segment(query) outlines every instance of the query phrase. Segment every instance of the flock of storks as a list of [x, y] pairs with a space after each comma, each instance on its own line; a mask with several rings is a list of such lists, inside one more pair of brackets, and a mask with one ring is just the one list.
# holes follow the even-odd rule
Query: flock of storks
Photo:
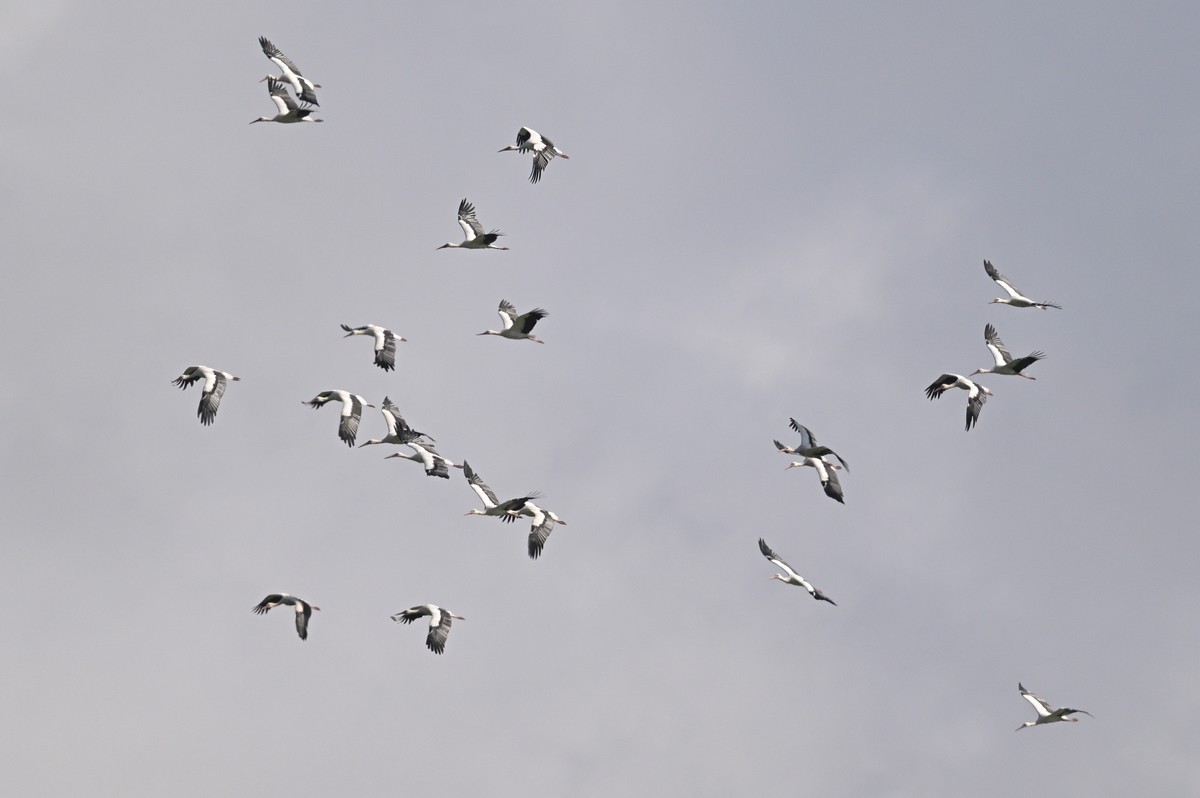
[[[380, 409], [388, 428], [384, 438], [367, 440], [359, 446], [389, 444], [408, 447], [410, 451], [387, 456], [421, 463], [427, 476], [449, 479], [451, 467], [461, 469], [471, 490], [479, 497], [484, 509], [472, 509], [466, 514], [491, 516], [510, 523], [522, 517], [532, 520], [527, 546], [529, 558], [538, 559], [555, 524], [566, 524], [557, 514], [537, 505], [538, 492], [501, 501], [466, 462], [454, 463], [436, 451], [433, 437], [412, 428], [387, 396]], [[319, 105], [314, 89], [321, 87], [304, 77], [298, 67], [265, 37], [258, 38], [263, 52], [282, 72], [262, 78], [279, 113], [252, 120], [287, 123], [323, 121], [312, 117], [313, 107]], [[845, 460], [829, 447], [818, 444], [810, 429], [790, 418], [790, 428], [801, 437], [793, 447], [774, 440], [778, 452], [799, 457], [786, 467], [813, 467], [827, 496], [844, 505], [844, 494], [836, 472], [849, 469]], [[204, 426], [212, 424], [228, 384], [241, 378], [203, 365], [190, 366], [172, 382], [182, 388], [204, 380], [197, 415]], [[317, 409], [334, 400], [342, 405], [338, 436], [347, 446], [354, 447], [364, 407], [372, 407], [363, 397], [343, 390], [328, 390], [303, 403]], [[987, 374], [1019, 376], [1033, 380], [1023, 370], [1046, 356], [1039, 351], [1014, 359], [990, 322], [984, 328], [985, 343], [994, 360], [994, 367], [977, 369], [970, 375]], [[430, 619], [426, 645], [435, 654], [442, 654], [453, 620], [464, 618], [434, 604], [422, 604], [392, 615], [392, 620], [406, 624], [428, 615]], [[935, 399], [953, 387], [967, 391], [966, 431], [974, 427], [991, 390], [965, 376], [946, 372], [924, 390], [929, 399]], [[500, 150], [532, 155], [531, 183], [538, 183], [554, 157], [569, 158], [547, 138], [529, 128], [521, 127], [515, 143]], [[544, 343], [532, 334], [535, 325], [549, 314], [541, 307], [520, 315], [512, 304], [502, 299], [498, 309], [503, 328], [478, 334]], [[465, 234], [462, 243], [448, 242], [440, 248], [508, 249], [495, 243], [502, 234], [499, 230], [485, 231], [476, 218], [474, 205], [464, 198], [458, 207], [458, 223]], [[396, 344], [406, 339], [375, 323], [356, 327], [341, 324], [345, 337], [370, 336], [374, 341], [374, 364], [385, 371], [395, 371]], [[294, 607], [297, 634], [306, 641], [310, 617], [321, 608], [287, 593], [272, 593], [252, 609], [260, 615], [280, 605]], [[758, 542], [762, 556], [786, 573], [770, 576], [787, 584], [802, 587], [816, 600], [837, 604], [782, 560], [761, 537]], [[1087, 711], [1053, 707], [1018, 684], [1020, 694], [1035, 708], [1038, 717], [1019, 726], [1017, 730], [1047, 723], [1079, 720], [1068, 716]], [[1021, 294], [987, 259], [984, 271], [1009, 295], [990, 302], [1021, 308], [1062, 308], [1055, 303], [1035, 301]]]

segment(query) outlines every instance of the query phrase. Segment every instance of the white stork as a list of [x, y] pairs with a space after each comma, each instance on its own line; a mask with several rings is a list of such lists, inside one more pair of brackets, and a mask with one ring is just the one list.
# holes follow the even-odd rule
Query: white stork
[[1008, 293], [1009, 298], [995, 298], [988, 304], [1004, 304], [1020, 308], [1036, 307], [1044, 310], [1048, 308], [1062, 309], [1060, 305], [1049, 302], [1038, 302], [1022, 295], [1012, 284], [1010, 280], [998, 271], [988, 260], [984, 260], [984, 266], [987, 274], [992, 279]]
[[[517, 515], [532, 518], [530, 533], [528, 539], [528, 554], [531, 559], [537, 559], [541, 554], [545, 544], [555, 525], [559, 524], [566, 525], [567, 522], [559, 517], [553, 512], [540, 507], [532, 501], [526, 501]], [[503, 519], [507, 521], [515, 520], [511, 515]]]
[[462, 243], [449, 242], [438, 248], [492, 249], [499, 250], [508, 250], [508, 247], [499, 246], [494, 243], [497, 238], [505, 234], [496, 229], [486, 233], [475, 215], [475, 208], [465, 197], [460, 203], [458, 214], [458, 223], [463, 230], [465, 238]]
[[844, 504], [844, 495], [835, 471], [841, 467], [819, 457], [811, 457], [805, 456], [802, 460], [791, 462], [784, 471], [796, 467], [812, 467], [817, 471], [823, 489], [826, 495], [840, 503]]
[[374, 349], [375, 365], [386, 371], [395, 370], [396, 343], [408, 341], [405, 337], [397, 336], [391, 330], [375, 324], [369, 324], [354, 328], [341, 323], [341, 328], [347, 333], [343, 338], [361, 335], [369, 335], [374, 337]]
[[181, 375], [171, 382], [183, 389], [204, 378], [204, 383], [197, 413], [203, 425], [209, 425], [213, 423], [228, 381], [240, 381], [240, 377], [202, 365], [188, 366]]
[[266, 81], [270, 96], [279, 111], [274, 117], [263, 116], [251, 121], [251, 124], [258, 122], [273, 122], [286, 123], [309, 122], [323, 122], [324, 120], [311, 117], [314, 109], [306, 107], [300, 107], [287, 91], [286, 84], [269, 76]]
[[1036, 380], [1036, 378], [1022, 373], [1024, 369], [1041, 359], [1045, 358], [1044, 352], [1036, 351], [1026, 356], [1014, 359], [1011, 355], [998, 335], [993, 325], [989, 323], [985, 325], [985, 342], [995, 362], [995, 367], [978, 369], [968, 376], [981, 374], [1015, 375], [1031, 380]]
[[529, 181], [535, 184], [540, 181], [543, 171], [554, 157], [569, 159], [568, 155], [557, 147], [547, 138], [527, 127], [521, 127], [517, 134], [516, 145], [507, 146], [498, 152], [515, 151], [525, 154], [533, 152], [533, 163]]
[[764, 539], [760, 537], [759, 542], [760, 550], [766, 559], [785, 571], [787, 575], [781, 574], [774, 574], [769, 579], [777, 579], [787, 584], [803, 587], [814, 599], [827, 602], [836, 606], [835, 602], [801, 576], [790, 566], [773, 552]]
[[536, 308], [523, 314], [518, 315], [514, 306], [506, 300], [501, 300], [498, 310], [503, 326], [502, 330], [487, 330], [477, 335], [493, 335], [515, 340], [523, 339], [543, 343], [544, 341], [534, 336], [532, 331], [539, 320], [549, 315], [543, 308]]
[[435, 654], [443, 654], [446, 642], [453, 620], [466, 620], [463, 616], [456, 615], [446, 609], [433, 604], [423, 604], [400, 612], [391, 616], [391, 620], [407, 624], [423, 616], [430, 616], [430, 622], [429, 630], [426, 640], [427, 647]]
[[1019, 683], [1018, 687], [1022, 697], [1029, 701], [1036, 711], [1038, 716], [1034, 721], [1028, 721], [1019, 726], [1015, 731], [1025, 728], [1057, 722], [1078, 722], [1078, 718], [1066, 716], [1077, 713], [1081, 713], [1093, 717], [1090, 713], [1084, 710], [1069, 708], [1054, 708], [1044, 700], [1028, 691]]
[[370, 439], [359, 445], [360, 448], [368, 445], [385, 444], [406, 445], [428, 436], [411, 428], [400, 413], [398, 408], [386, 395], [382, 404], [381, 411], [387, 425], [387, 433], [383, 439]]
[[408, 442], [406, 445], [413, 449], [413, 453], [400, 452], [389, 455], [383, 459], [399, 458], [420, 463], [423, 465], [427, 476], [449, 479], [449, 468], [464, 468], [464, 464], [457, 464], [439, 454], [430, 443], [420, 440]]
[[328, 390], [320, 393], [311, 400], [302, 403], [316, 409], [331, 401], [339, 401], [343, 403], [339, 428], [339, 436], [349, 447], [353, 447], [361, 419], [362, 412], [364, 407], [376, 407], [366, 403], [363, 397], [341, 390]]
[[301, 640], [307, 640], [307, 628], [309, 620], [313, 611], [320, 611], [319, 607], [310, 604], [303, 600], [285, 593], [267, 595], [260, 603], [253, 608], [253, 612], [257, 614], [264, 614], [274, 607], [281, 605], [295, 606], [295, 619], [297, 632]]
[[849, 471], [846, 461], [839, 455], [827, 446], [819, 446], [815, 437], [807, 427], [798, 423], [794, 418], [789, 418], [790, 428], [801, 435], [801, 442], [795, 447], [785, 446], [777, 440], [772, 441], [781, 453], [798, 455], [804, 457], [822, 457], [829, 455], [834, 456], [845, 470]]
[[503, 502], [499, 501], [493, 490], [483, 482], [465, 460], [463, 466], [464, 474], [472, 490], [477, 494], [484, 505], [484, 509], [472, 509], [464, 515], [485, 515], [510, 520], [514, 519], [519, 516], [526, 503], [538, 497], [536, 493], [508, 500]]
[[282, 75], [278, 77], [268, 75], [261, 80], [274, 79], [289, 83], [302, 102], [315, 106], [319, 106], [314, 89], [322, 87], [312, 82], [303, 76], [297, 66], [265, 37], [260, 36], [258, 40], [265, 56], [281, 69]]
[[991, 391], [984, 386], [958, 374], [944, 373], [929, 386], [925, 390], [926, 396], [931, 400], [938, 398], [947, 390], [954, 388], [960, 388], [968, 391], [968, 400], [966, 414], [966, 428], [968, 432], [977, 422], [982, 407], [986, 402], [988, 397], [993, 395]]

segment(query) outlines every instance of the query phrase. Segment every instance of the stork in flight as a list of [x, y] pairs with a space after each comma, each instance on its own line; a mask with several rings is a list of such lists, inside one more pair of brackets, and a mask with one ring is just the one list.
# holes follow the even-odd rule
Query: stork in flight
[[395, 335], [391, 330], [375, 324], [369, 324], [354, 328], [341, 323], [341, 328], [347, 333], [343, 338], [361, 335], [371, 335], [374, 339], [374, 349], [375, 365], [386, 371], [395, 370], [395, 362], [396, 346], [398, 342], [406, 342], [406, 338]]
[[359, 445], [360, 448], [369, 445], [385, 444], [406, 445], [428, 436], [411, 428], [400, 413], [398, 407], [385, 395], [381, 409], [382, 414], [387, 425], [387, 433], [383, 439], [370, 439]]
[[[566, 521], [562, 519], [553, 512], [540, 507], [532, 501], [526, 501], [523, 507], [518, 511], [518, 515], [532, 518], [530, 533], [528, 539], [528, 554], [531, 559], [536, 559], [540, 556], [548, 538], [556, 524], [566, 525]], [[511, 515], [503, 520], [509, 521], [515, 520]]]
[[496, 229], [486, 233], [476, 217], [474, 205], [465, 198], [460, 203], [458, 214], [458, 223], [464, 232], [464, 241], [460, 243], [449, 242], [438, 248], [490, 249], [501, 250], [506, 250], [510, 248], [494, 244], [497, 238], [505, 234]]
[[807, 427], [798, 423], [794, 418], [789, 418], [790, 428], [801, 435], [801, 442], [794, 447], [785, 446], [777, 440], [773, 441], [779, 451], [783, 453], [807, 457], [821, 458], [827, 455], [831, 455], [836, 458], [843, 468], [848, 472], [848, 466], [845, 460], [838, 454], [828, 447], [818, 445], [816, 439]]
[[988, 323], [985, 327], [985, 343], [995, 362], [995, 367], [978, 369], [969, 376], [980, 374], [1015, 375], [1031, 380], [1036, 380], [1036, 378], [1022, 373], [1024, 369], [1041, 359], [1045, 358], [1044, 353], [1037, 351], [1020, 358], [1013, 358], [998, 335], [996, 330], [992, 324]]
[[278, 113], [274, 117], [263, 116], [251, 121], [251, 124], [258, 122], [273, 122], [286, 123], [309, 122], [323, 122], [324, 120], [311, 117], [315, 109], [299, 106], [287, 91], [286, 84], [272, 77], [267, 77], [267, 84], [269, 95], [278, 109]]
[[1066, 716], [1077, 713], [1081, 713], [1093, 717], [1090, 713], [1084, 710], [1069, 708], [1054, 708], [1044, 700], [1028, 691], [1027, 691], [1020, 682], [1018, 686], [1021, 696], [1030, 702], [1037, 712], [1037, 718], [1033, 721], [1026, 721], [1014, 731], [1019, 731], [1025, 728], [1057, 722], [1078, 722], [1078, 718]]
[[960, 388], [968, 391], [968, 400], [966, 414], [966, 428], [968, 432], [977, 422], [981, 409], [988, 397], [993, 395], [991, 391], [982, 385], [974, 382], [966, 377], [957, 374], [945, 373], [925, 389], [926, 396], [931, 400], [938, 398], [947, 390], [954, 388]]
[[448, 610], [433, 604], [423, 604], [400, 612], [391, 616], [391, 620], [407, 624], [423, 616], [430, 616], [430, 622], [429, 630], [426, 640], [427, 647], [434, 653], [439, 655], [443, 653], [448, 635], [452, 624], [452, 620], [466, 620], [463, 616], [455, 615]]
[[517, 134], [516, 145], [509, 145], [498, 152], [515, 151], [525, 154], [533, 152], [532, 170], [529, 179], [531, 183], [535, 184], [539, 182], [545, 169], [554, 157], [569, 159], [568, 155], [557, 147], [547, 138], [527, 127], [521, 127]]
[[353, 447], [361, 419], [362, 412], [364, 407], [376, 407], [366, 403], [363, 397], [341, 390], [328, 390], [320, 393], [311, 400], [302, 403], [316, 409], [331, 401], [340, 401], [343, 405], [339, 427], [339, 438], [349, 446]]
[[484, 505], [484, 509], [473, 509], [464, 515], [483, 515], [501, 518], [507, 520], [512, 520], [519, 516], [526, 503], [538, 497], [536, 492], [529, 495], [508, 500], [503, 502], [499, 501], [493, 490], [483, 482], [465, 460], [463, 466], [464, 474], [471, 488], [479, 497]]
[[1004, 304], [1020, 308], [1036, 307], [1044, 310], [1048, 308], [1062, 309], [1060, 305], [1050, 302], [1038, 302], [1023, 295], [1012, 285], [1011, 281], [997, 270], [988, 260], [984, 260], [984, 265], [987, 275], [1005, 290], [1009, 294], [1008, 298], [995, 298], [988, 304]]
[[204, 383], [197, 413], [203, 425], [212, 425], [228, 381], [240, 381], [240, 378], [226, 372], [216, 370], [204, 365], [188, 366], [181, 375], [171, 382], [183, 389], [204, 378]]
[[320, 611], [319, 607], [310, 604], [303, 600], [285, 593], [267, 595], [260, 603], [253, 608], [253, 612], [257, 614], [264, 614], [274, 607], [281, 605], [289, 605], [295, 608], [295, 619], [297, 632], [301, 640], [307, 640], [307, 628], [309, 620], [313, 611]]
[[416, 440], [405, 443], [413, 450], [412, 454], [400, 452], [389, 455], [383, 459], [399, 458], [420, 463], [423, 465], [427, 476], [449, 479], [449, 468], [464, 469], [464, 464], [455, 463], [439, 454], [431, 444], [422, 440]]
[[812, 467], [817, 471], [823, 489], [826, 495], [840, 503], [844, 504], [844, 494], [837, 477], [836, 472], [841, 466], [827, 461], [820, 457], [806, 457], [801, 460], [792, 462], [784, 469], [786, 470], [797, 467]]
[[501, 300], [498, 310], [503, 326], [502, 330], [487, 330], [477, 335], [493, 335], [515, 340], [523, 339], [543, 343], [545, 342], [533, 335], [532, 331], [539, 320], [549, 315], [543, 308], [536, 308], [523, 314], [518, 315], [514, 306], [506, 300]]
[[322, 87], [312, 82], [303, 76], [297, 66], [265, 37], [259, 36], [259, 42], [265, 56], [281, 69], [282, 75], [278, 77], [268, 75], [261, 80], [275, 79], [290, 84], [301, 102], [315, 106], [319, 106], [314, 89]]
[[835, 602], [801, 576], [790, 566], [772, 551], [764, 539], [759, 538], [759, 547], [763, 556], [778, 567], [784, 570], [786, 574], [775, 574], [769, 579], [777, 579], [787, 584], [803, 587], [814, 599], [827, 602], [836, 606]]

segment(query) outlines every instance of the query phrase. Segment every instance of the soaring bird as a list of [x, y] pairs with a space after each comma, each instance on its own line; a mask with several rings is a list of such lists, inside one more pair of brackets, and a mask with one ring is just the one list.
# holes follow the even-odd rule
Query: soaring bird
[[1078, 718], [1066, 716], [1076, 713], [1081, 713], [1093, 717], [1090, 713], [1084, 710], [1069, 708], [1053, 708], [1044, 700], [1028, 691], [1019, 683], [1018, 688], [1022, 697], [1029, 701], [1036, 711], [1038, 717], [1033, 721], [1028, 721], [1019, 726], [1015, 731], [1034, 726], [1057, 722], [1078, 722]]
[[823, 489], [826, 495], [840, 503], [844, 504], [844, 495], [835, 471], [841, 467], [819, 457], [805, 457], [801, 460], [792, 462], [784, 469], [787, 470], [796, 467], [812, 467], [817, 471]]
[[197, 413], [203, 425], [211, 425], [214, 420], [228, 381], [241, 381], [237, 376], [202, 365], [188, 366], [181, 375], [173, 380], [172, 383], [184, 389], [203, 378], [204, 383]]
[[369, 335], [374, 337], [374, 347], [375, 365], [386, 371], [395, 370], [395, 358], [397, 342], [406, 342], [406, 338], [397, 336], [389, 329], [372, 324], [352, 328], [342, 323], [341, 327], [347, 334], [343, 337], [350, 337], [360, 335]]
[[448, 610], [433, 604], [423, 604], [403, 611], [391, 616], [392, 620], [407, 624], [423, 616], [430, 616], [430, 623], [429, 630], [426, 640], [427, 647], [435, 654], [442, 654], [452, 623], [452, 619], [465, 620], [463, 616], [455, 615]]
[[311, 117], [314, 109], [306, 107], [300, 107], [287, 91], [286, 84], [272, 77], [267, 77], [267, 84], [269, 95], [278, 109], [278, 113], [274, 117], [263, 116], [251, 121], [251, 124], [258, 122], [273, 122], [286, 123], [309, 122], [323, 122], [324, 120]]
[[449, 468], [464, 469], [464, 464], [452, 462], [438, 453], [432, 444], [419, 439], [406, 443], [414, 451], [410, 453], [399, 452], [389, 455], [385, 459], [398, 458], [421, 463], [427, 476], [449, 479]]
[[527, 127], [521, 127], [517, 134], [516, 145], [509, 145], [498, 152], [515, 151], [523, 154], [533, 153], [532, 171], [529, 178], [530, 182], [535, 184], [539, 182], [545, 169], [554, 157], [569, 159], [568, 155], [553, 144], [550, 139]]
[[815, 437], [807, 427], [798, 423], [794, 418], [789, 418], [790, 428], [801, 435], [801, 442], [794, 447], [785, 446], [777, 440], [773, 441], [779, 451], [783, 453], [797, 455], [805, 457], [815, 457], [819, 458], [829, 455], [834, 456], [845, 470], [849, 471], [846, 461], [838, 454], [828, 447], [818, 445]]
[[458, 214], [458, 223], [463, 230], [465, 237], [462, 243], [449, 242], [438, 248], [492, 249], [499, 250], [507, 250], [510, 248], [496, 245], [495, 240], [504, 234], [495, 229], [489, 232], [485, 232], [475, 215], [475, 208], [465, 197], [460, 203]]
[[978, 369], [969, 376], [980, 374], [1014, 375], [1035, 381], [1036, 378], [1022, 373], [1024, 369], [1041, 359], [1045, 358], [1044, 352], [1036, 351], [1026, 356], [1014, 359], [998, 335], [993, 325], [989, 323], [985, 325], [985, 342], [995, 362], [995, 367]]
[[387, 433], [383, 439], [370, 439], [359, 445], [361, 447], [369, 445], [384, 444], [407, 445], [426, 437], [425, 433], [412, 429], [401, 415], [397, 406], [391, 402], [389, 397], [385, 396], [381, 409], [382, 414], [387, 425]]
[[319, 607], [310, 604], [303, 600], [285, 593], [267, 595], [260, 603], [253, 608], [253, 612], [257, 614], [264, 614], [273, 608], [280, 605], [290, 605], [295, 607], [295, 619], [297, 632], [301, 640], [307, 640], [307, 628], [309, 620], [313, 611], [320, 611]]
[[777, 579], [787, 584], [803, 587], [814, 599], [827, 602], [837, 606], [835, 602], [801, 576], [790, 566], [772, 551], [764, 539], [759, 538], [759, 548], [765, 558], [786, 572], [786, 574], [775, 574], [769, 579]]
[[302, 102], [315, 106], [319, 106], [314, 89], [322, 87], [312, 82], [303, 76], [297, 66], [265, 37], [259, 36], [259, 42], [264, 54], [281, 69], [282, 75], [277, 78], [273, 76], [266, 76], [262, 80], [273, 78], [277, 80], [289, 83]]
[[969, 431], [977, 422], [982, 407], [989, 396], [993, 395], [991, 391], [982, 385], [974, 382], [966, 377], [957, 374], [945, 373], [925, 389], [926, 396], [931, 400], [938, 398], [947, 390], [953, 388], [960, 388], [968, 391], [968, 400], [966, 414], [966, 425], [965, 429]]
[[498, 310], [498, 314], [502, 320], [503, 329], [498, 331], [489, 329], [477, 335], [494, 335], [516, 340], [524, 339], [541, 343], [545, 342], [534, 336], [532, 331], [539, 320], [549, 315], [543, 308], [536, 308], [523, 314], [518, 315], [514, 306], [506, 300], [501, 300]]
[[1011, 281], [997, 270], [988, 260], [983, 260], [986, 273], [1009, 294], [1009, 298], [995, 298], [988, 304], [1004, 304], [1020, 308], [1036, 307], [1044, 310], [1048, 308], [1062, 309], [1060, 305], [1049, 302], [1039, 302], [1024, 296], [1012, 285]]
[[528, 554], [531, 559], [537, 559], [541, 554], [545, 544], [555, 525], [559, 524], [566, 525], [566, 521], [562, 519], [553, 512], [540, 507], [532, 501], [526, 501], [518, 515], [532, 518], [530, 533], [528, 539]]
[[302, 403], [316, 409], [331, 401], [339, 401], [343, 403], [339, 428], [339, 436], [349, 447], [353, 447], [361, 419], [362, 412], [364, 407], [376, 407], [366, 403], [363, 397], [341, 390], [328, 390], [320, 393], [311, 400]]
[[539, 497], [536, 492], [528, 495], [501, 502], [491, 488], [483, 482], [465, 460], [463, 466], [464, 474], [471, 488], [479, 497], [484, 505], [484, 509], [472, 509], [465, 515], [484, 515], [501, 518], [505, 520], [513, 520], [519, 516], [526, 503]]

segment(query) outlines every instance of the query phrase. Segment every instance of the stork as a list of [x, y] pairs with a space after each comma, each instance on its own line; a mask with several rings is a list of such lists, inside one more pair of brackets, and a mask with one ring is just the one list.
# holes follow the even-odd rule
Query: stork
[[569, 159], [568, 155], [557, 147], [547, 138], [527, 127], [521, 127], [517, 134], [516, 145], [509, 145], [498, 152], [515, 151], [523, 154], [533, 153], [532, 169], [529, 179], [531, 183], [535, 184], [539, 182], [545, 169], [554, 157]]
[[790, 418], [789, 423], [792, 430], [798, 432], [801, 436], [801, 442], [795, 447], [785, 446], [777, 440], [773, 441], [777, 448], [782, 453], [798, 455], [804, 457], [815, 457], [820, 458], [826, 455], [831, 455], [836, 458], [843, 468], [848, 471], [848, 466], [842, 457], [827, 446], [819, 446], [815, 437], [807, 427], [798, 423], [794, 418]]
[[490, 249], [501, 250], [507, 250], [510, 248], [496, 245], [495, 240], [504, 234], [495, 229], [489, 232], [485, 232], [475, 215], [475, 208], [465, 197], [460, 203], [458, 214], [458, 223], [463, 230], [465, 238], [462, 243], [449, 242], [438, 248]]
[[374, 347], [375, 365], [386, 371], [395, 370], [396, 343], [408, 341], [405, 337], [396, 336], [391, 330], [375, 324], [369, 324], [353, 328], [345, 324], [340, 324], [341, 328], [347, 333], [343, 338], [361, 335], [369, 335], [374, 337]]
[[428, 436], [411, 428], [400, 413], [398, 407], [385, 395], [381, 409], [387, 425], [387, 433], [383, 439], [371, 439], [360, 444], [359, 448], [369, 445], [386, 444], [406, 445]]
[[310, 105], [319, 106], [314, 89], [322, 87], [312, 82], [303, 76], [297, 66], [265, 37], [259, 36], [259, 42], [265, 56], [281, 69], [282, 75], [277, 78], [269, 75], [259, 81], [274, 79], [289, 83], [301, 101]]
[[814, 599], [827, 602], [836, 606], [835, 602], [801, 576], [790, 566], [772, 551], [764, 539], [759, 538], [759, 548], [765, 558], [778, 567], [784, 570], [786, 574], [774, 574], [769, 579], [777, 579], [787, 584], [803, 587]]
[[422, 604], [400, 612], [391, 616], [391, 620], [407, 624], [423, 616], [430, 616], [430, 622], [429, 630], [426, 640], [427, 647], [434, 653], [439, 655], [443, 653], [448, 635], [452, 624], [452, 620], [466, 620], [463, 616], [456, 615], [446, 609], [433, 604]]
[[320, 611], [319, 607], [310, 604], [303, 600], [285, 593], [267, 595], [261, 602], [251, 610], [256, 614], [264, 614], [273, 608], [280, 605], [287, 605], [294, 606], [296, 629], [301, 640], [307, 640], [307, 628], [309, 620], [313, 611]]
[[441, 455], [434, 449], [433, 445], [423, 441], [412, 441], [405, 444], [413, 449], [413, 453], [398, 452], [390, 455], [383, 459], [399, 458], [420, 463], [423, 465], [427, 476], [449, 479], [449, 468], [464, 469], [464, 464], [455, 463]]
[[966, 428], [967, 432], [976, 424], [982, 407], [986, 402], [988, 397], [993, 395], [991, 391], [984, 386], [958, 374], [944, 373], [929, 386], [925, 390], [926, 396], [931, 400], [938, 398], [947, 390], [953, 388], [960, 388], [968, 391], [968, 400], [966, 414]]
[[532, 331], [539, 320], [549, 315], [543, 308], [536, 308], [523, 314], [518, 315], [514, 306], [506, 300], [501, 300], [498, 310], [498, 314], [502, 320], [503, 329], [498, 331], [489, 329], [477, 335], [493, 335], [515, 340], [527, 340], [543, 343], [545, 342], [533, 335]]
[[1014, 359], [1011, 355], [998, 335], [993, 325], [989, 323], [985, 325], [985, 343], [995, 362], [995, 367], [978, 369], [968, 376], [981, 374], [1015, 375], [1031, 380], [1036, 380], [1036, 378], [1022, 373], [1024, 369], [1041, 359], [1045, 358], [1044, 352], [1036, 351], [1026, 356]]
[[793, 461], [786, 467], [785, 471], [795, 467], [812, 467], [817, 471], [823, 489], [826, 495], [840, 503], [844, 504], [844, 495], [835, 471], [841, 467], [819, 457], [805, 457], [799, 461]]
[[209, 425], [213, 423], [228, 381], [240, 381], [240, 377], [202, 365], [188, 366], [181, 375], [171, 382], [183, 389], [204, 378], [204, 383], [197, 413], [203, 425]]
[[1093, 717], [1090, 713], [1084, 710], [1069, 708], [1054, 708], [1044, 700], [1028, 691], [1027, 691], [1020, 682], [1018, 686], [1021, 696], [1030, 702], [1037, 712], [1037, 718], [1032, 721], [1028, 721], [1019, 726], [1015, 731], [1035, 726], [1058, 722], [1078, 722], [1078, 718], [1066, 716], [1077, 713], [1081, 713]]
[[483, 515], [501, 518], [505, 520], [512, 520], [519, 516], [526, 503], [538, 497], [536, 492], [529, 495], [508, 500], [503, 502], [499, 501], [493, 490], [483, 482], [465, 460], [463, 466], [464, 474], [471, 488], [479, 497], [484, 505], [484, 509], [472, 509], [464, 515]]
[[309, 122], [323, 122], [324, 120], [311, 117], [314, 109], [306, 107], [300, 107], [287, 91], [285, 83], [272, 77], [266, 77], [269, 95], [279, 111], [274, 117], [263, 116], [251, 121], [251, 124], [258, 122], [273, 122], [286, 123]]
[[1036, 307], [1044, 310], [1048, 308], [1062, 309], [1060, 305], [1049, 302], [1039, 302], [1022, 295], [1012, 284], [1010, 280], [998, 271], [988, 260], [984, 260], [985, 273], [1008, 293], [1008, 298], [994, 298], [988, 304], [1004, 304], [1020, 308]]
[[339, 401], [343, 403], [339, 428], [339, 436], [349, 447], [353, 447], [361, 419], [362, 412], [364, 407], [376, 407], [366, 403], [363, 397], [341, 390], [328, 390], [320, 393], [311, 400], [302, 403], [316, 409], [331, 401]]
[[[532, 518], [530, 533], [528, 539], [528, 554], [531, 559], [537, 559], [541, 554], [545, 544], [555, 525], [559, 524], [566, 525], [566, 521], [562, 519], [553, 512], [540, 507], [532, 501], [526, 501], [523, 507], [518, 511], [518, 515]], [[512, 520], [511, 516], [503, 520]]]

